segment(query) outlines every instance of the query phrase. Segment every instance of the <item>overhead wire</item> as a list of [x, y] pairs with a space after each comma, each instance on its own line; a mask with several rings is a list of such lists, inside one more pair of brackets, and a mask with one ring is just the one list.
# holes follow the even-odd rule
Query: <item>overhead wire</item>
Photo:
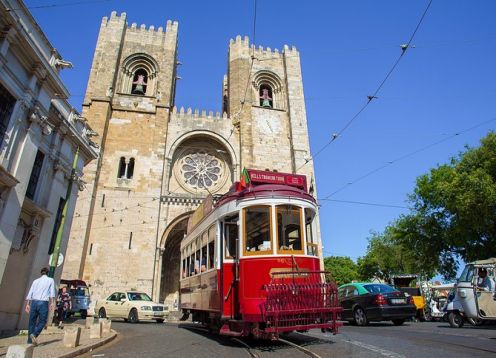
[[332, 134], [331, 139], [321, 148], [303, 163], [297, 170], [299, 170], [307, 164], [312, 161], [327, 148], [348, 129], [351, 125], [370, 104], [373, 100], [378, 98], [377, 96], [382, 88], [396, 68], [410, 47], [412, 42], [424, 19], [431, 5], [433, 0], [429, 0], [429, 2], [426, 7], [416, 26], [407, 43], [402, 45], [401, 46], [401, 53], [383, 79], [373, 93], [373, 94], [367, 96], [367, 100], [365, 104], [361, 106], [359, 110], [346, 122], [342, 129], [337, 132]]
[[[93, 4], [98, 3], [109, 2], [113, 0], [88, 0], [86, 1], [81, 1], [65, 3], [58, 3], [41, 5], [27, 6], [25, 7], [30, 10], [35, 9], [41, 9], [50, 8], [65, 7], [77, 5]], [[11, 11], [15, 11], [24, 10], [21, 8], [8, 8], [5, 10], [9, 12]]]
[[419, 148], [398, 157], [386, 163], [375, 168], [342, 186], [330, 194], [318, 200], [327, 200], [334, 195], [340, 192], [346, 188], [361, 181], [377, 172], [398, 162], [406, 159], [416, 154], [436, 146], [456, 137], [471, 131], [482, 126], [491, 122], [496, 121], [496, 118], [491, 118], [491, 119], [481, 122], [473, 126], [457, 132], [447, 137], [429, 144], [425, 146]]

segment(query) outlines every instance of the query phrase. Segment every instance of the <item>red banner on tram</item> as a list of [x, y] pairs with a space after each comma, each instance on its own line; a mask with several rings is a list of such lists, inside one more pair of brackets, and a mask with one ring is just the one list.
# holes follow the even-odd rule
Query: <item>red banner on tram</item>
[[286, 185], [300, 188], [307, 192], [307, 187], [306, 176], [293, 174], [274, 172], [255, 170], [248, 169], [248, 173], [249, 177], [251, 183], [256, 184], [273, 184]]

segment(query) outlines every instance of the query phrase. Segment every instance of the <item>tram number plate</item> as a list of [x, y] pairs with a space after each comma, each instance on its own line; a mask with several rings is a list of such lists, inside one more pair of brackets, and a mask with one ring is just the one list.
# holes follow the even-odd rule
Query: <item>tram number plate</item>
[[406, 302], [406, 300], [404, 299], [391, 299], [391, 303], [394, 304], [405, 304]]

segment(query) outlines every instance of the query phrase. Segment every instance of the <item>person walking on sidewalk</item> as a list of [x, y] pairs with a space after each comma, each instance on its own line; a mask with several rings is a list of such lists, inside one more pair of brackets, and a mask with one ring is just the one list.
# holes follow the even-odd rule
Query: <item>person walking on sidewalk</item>
[[30, 344], [37, 345], [37, 338], [47, 323], [49, 308], [53, 309], [55, 305], [55, 284], [53, 278], [47, 277], [49, 270], [45, 267], [41, 269], [41, 277], [33, 281], [32, 285], [26, 298], [26, 303], [25, 312], [29, 314], [29, 326], [27, 343]]

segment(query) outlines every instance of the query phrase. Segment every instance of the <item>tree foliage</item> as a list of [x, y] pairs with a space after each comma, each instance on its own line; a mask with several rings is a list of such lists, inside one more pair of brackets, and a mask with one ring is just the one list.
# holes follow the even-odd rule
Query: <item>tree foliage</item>
[[357, 266], [352, 259], [348, 257], [336, 256], [332, 256], [324, 258], [324, 266], [326, 271], [330, 271], [335, 281], [338, 286], [347, 283], [351, 282], [359, 278], [357, 270]]
[[405, 245], [398, 240], [396, 224], [387, 226], [384, 233], [373, 233], [369, 241], [366, 255], [357, 259], [358, 273], [362, 280], [369, 280], [373, 278], [379, 278], [388, 282], [392, 274], [418, 274], [428, 278], [432, 277], [436, 269], [431, 266], [424, 265], [421, 259], [419, 260], [420, 253], [417, 252], [410, 247]]
[[447, 278], [452, 278], [456, 271], [458, 258], [468, 261], [496, 256], [496, 133], [490, 132], [481, 142], [481, 146], [477, 148], [468, 148], [456, 157], [448, 164], [441, 165], [417, 179], [416, 188], [410, 198], [413, 208], [410, 213], [399, 218], [394, 227], [395, 235], [397, 242], [418, 252], [424, 265], [435, 267]]

